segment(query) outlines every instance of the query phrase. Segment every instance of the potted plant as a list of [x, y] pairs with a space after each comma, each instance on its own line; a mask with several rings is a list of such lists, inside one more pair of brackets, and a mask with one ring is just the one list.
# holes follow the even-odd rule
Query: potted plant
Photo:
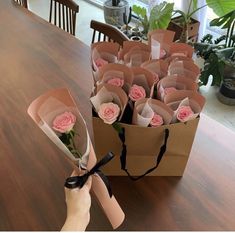
[[142, 27], [142, 33], [144, 38], [147, 39], [147, 35], [149, 31], [156, 29], [166, 29], [171, 19], [174, 5], [174, 3], [168, 3], [164, 1], [158, 5], [156, 5], [151, 9], [149, 17], [148, 17], [146, 8], [138, 6], [139, 5], [133, 5], [132, 9], [133, 11], [137, 16], [139, 21], [138, 22], [137, 27]]
[[106, 0], [104, 3], [103, 7], [104, 11], [104, 18], [106, 23], [119, 27], [119, 28], [124, 25], [123, 18], [123, 13], [124, 13], [128, 12], [129, 8], [129, 5], [127, 0]]
[[235, 88], [234, 84], [235, 80], [235, 37], [234, 33], [235, 23], [235, 10], [234, 10], [221, 17], [215, 19], [210, 22], [210, 26], [218, 26], [226, 30], [226, 35], [223, 35], [217, 39], [213, 41], [213, 36], [209, 34], [203, 37], [200, 43], [195, 43], [194, 47], [198, 54], [205, 59], [204, 68], [202, 72], [199, 80], [201, 85], [207, 85], [210, 74], [213, 76], [212, 85], [220, 86], [219, 94], [219, 98], [223, 103], [230, 104], [235, 104]]
[[188, 41], [192, 42], [196, 42], [197, 40], [200, 23], [200, 22], [192, 18], [193, 13], [194, 14], [201, 9], [207, 5], [200, 6], [202, 7], [197, 7], [197, 0], [190, 0], [189, 5], [187, 12], [184, 12], [180, 10], [174, 10], [174, 14], [179, 14], [179, 16], [172, 18], [172, 19], [169, 24], [168, 29], [174, 31], [175, 31], [175, 40], [179, 40], [180, 42], [187, 43]]

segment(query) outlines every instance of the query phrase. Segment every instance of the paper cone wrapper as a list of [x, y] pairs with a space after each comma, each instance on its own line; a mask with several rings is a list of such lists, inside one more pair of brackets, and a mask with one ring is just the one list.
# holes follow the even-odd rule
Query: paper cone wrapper
[[[86, 124], [75, 103], [71, 95], [67, 89], [63, 88], [61, 89], [56, 89], [48, 92], [42, 95], [35, 100], [31, 103], [28, 109], [28, 113], [39, 127], [43, 130], [46, 135], [55, 143], [58, 148], [62, 150], [69, 159], [76, 165], [81, 165], [85, 168], [89, 170], [95, 166], [96, 162], [96, 157], [89, 136]], [[79, 132], [79, 140], [81, 140], [81, 143], [78, 148], [83, 155], [81, 161], [75, 158], [61, 141], [51, 127], [54, 117], [64, 112], [69, 111], [73, 113], [76, 117], [76, 126], [75, 131]], [[92, 188], [105, 213], [111, 224], [114, 228], [118, 227], [123, 221], [125, 216], [122, 210], [113, 195], [110, 199], [107, 189], [102, 180], [99, 176], [93, 174], [92, 179]]]
[[190, 79], [183, 76], [173, 75], [169, 75], [171, 76], [167, 76], [160, 80], [157, 85], [158, 94], [158, 98], [164, 101], [165, 96], [166, 96], [165, 92], [165, 88], [169, 88], [173, 87], [177, 90], [175, 91], [182, 90], [189, 90], [197, 92], [198, 87], [197, 83]]
[[153, 117], [154, 113], [159, 114], [163, 119], [165, 125], [169, 124], [172, 120], [174, 112], [165, 104], [159, 100], [144, 98], [145, 99], [141, 99], [135, 102], [134, 108], [133, 115], [132, 123], [136, 125], [147, 127], [150, 123]]
[[141, 86], [145, 89], [147, 97], [151, 97], [152, 99], [154, 89], [155, 81], [154, 74], [148, 70], [145, 69], [141, 67], [134, 67], [132, 68], [133, 76], [133, 81], [132, 85], [135, 84]]
[[[28, 109], [28, 113], [37, 124], [44, 132], [66, 155], [66, 156], [76, 164], [86, 168], [89, 160], [90, 148], [90, 140], [86, 124], [76, 105], [67, 89], [57, 89], [47, 92], [46, 94], [42, 95], [35, 100], [31, 103]], [[74, 130], [79, 134], [75, 136], [75, 143], [77, 148], [82, 155], [82, 159], [74, 157], [74, 156], [63, 143], [59, 138], [59, 133], [52, 129], [52, 123], [56, 116], [57, 116], [65, 112], [69, 112], [73, 113], [76, 117], [76, 122], [74, 126]], [[90, 158], [93, 160], [90, 164], [96, 164], [96, 158]]]
[[160, 48], [165, 50], [167, 54], [166, 56], [168, 56], [170, 48], [171, 45], [174, 39], [175, 33], [174, 31], [161, 29], [157, 29], [148, 33], [148, 43], [150, 46], [151, 48], [151, 41], [154, 40], [158, 41], [160, 44]]
[[185, 56], [191, 58], [192, 58], [193, 53], [194, 51], [193, 47], [185, 43], [172, 43], [170, 47], [169, 54], [169, 56]]
[[99, 70], [97, 74], [97, 85], [103, 84], [107, 83], [110, 79], [115, 78], [119, 78], [124, 80], [124, 84], [123, 88], [128, 94], [129, 89], [132, 84], [133, 80], [133, 74], [130, 68], [125, 65], [119, 64], [108, 64], [99, 69]]
[[96, 71], [99, 69], [96, 65], [95, 61], [100, 58], [101, 58], [108, 62], [109, 63], [117, 63], [118, 61], [118, 53], [120, 46], [118, 43], [106, 42], [98, 42], [91, 45], [91, 62], [93, 70]]
[[133, 49], [124, 55], [124, 64], [128, 66], [129, 67], [139, 67], [143, 62], [151, 60], [150, 59], [151, 53], [147, 51], [138, 50], [134, 49]]
[[123, 46], [119, 52], [118, 58], [120, 59], [118, 60], [124, 60], [124, 55], [128, 53], [131, 49], [139, 50], [147, 52], [150, 52], [151, 50], [149, 46], [150, 45], [147, 45], [141, 42], [133, 41], [125, 41], [123, 44]]
[[171, 62], [168, 68], [168, 74], [171, 75], [175, 74], [182, 75], [186, 77], [191, 79], [196, 82], [197, 81], [200, 74], [200, 68], [192, 62], [190, 61], [185, 60], [183, 61], [175, 61]]
[[97, 86], [97, 91], [96, 95], [90, 98], [92, 104], [94, 108], [97, 113], [98, 114], [101, 104], [110, 102], [114, 103], [118, 105], [120, 109], [120, 114], [118, 118], [119, 122], [120, 121], [122, 117], [126, 106], [128, 101], [128, 98], [124, 90], [120, 87], [115, 86], [108, 84], [99, 84], [101, 85]]
[[153, 60], [142, 63], [141, 67], [146, 69], [158, 75], [160, 79], [166, 76], [167, 75], [168, 67], [168, 63], [161, 59], [156, 59], [158, 60], [153, 59]]
[[[172, 92], [165, 96], [164, 101], [173, 111], [177, 112], [177, 110], [182, 104], [181, 104], [183, 100], [187, 98], [188, 99], [190, 100], [190, 103], [188, 104], [197, 115], [201, 112], [205, 103], [205, 98], [197, 92], [188, 90], [178, 90], [180, 91]], [[185, 102], [182, 103], [184, 104]]]
[[164, 59], [170, 66], [171, 61], [172, 62], [177, 61], [182, 61], [186, 60], [187, 61], [194, 62], [193, 59], [185, 56], [183, 56], [179, 54], [179, 55], [174, 56], [170, 56]]

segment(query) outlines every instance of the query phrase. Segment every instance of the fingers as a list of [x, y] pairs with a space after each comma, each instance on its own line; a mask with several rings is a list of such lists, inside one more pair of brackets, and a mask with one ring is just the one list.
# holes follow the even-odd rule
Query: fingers
[[92, 181], [92, 177], [90, 176], [87, 181], [83, 187], [83, 188], [86, 187], [89, 191], [91, 189]]

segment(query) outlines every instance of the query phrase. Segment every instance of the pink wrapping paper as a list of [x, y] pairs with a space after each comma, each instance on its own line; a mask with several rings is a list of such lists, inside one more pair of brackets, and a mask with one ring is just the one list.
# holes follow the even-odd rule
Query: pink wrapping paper
[[138, 100], [135, 102], [132, 121], [133, 124], [141, 126], [146, 127], [149, 125], [154, 114], [155, 113], [156, 113], [162, 117], [165, 125], [170, 124], [170, 123], [172, 120], [174, 112], [164, 103], [158, 100], [154, 99], [144, 98], [145, 99]]
[[178, 55], [185, 56], [191, 58], [192, 58], [193, 52], [194, 51], [193, 47], [185, 43], [172, 43], [169, 50], [169, 55], [172, 56], [180, 56]]
[[174, 112], [174, 118], [173, 116], [172, 123], [178, 122], [177, 121], [176, 117], [179, 107], [182, 106], [190, 106], [194, 113], [190, 120], [194, 119], [199, 115], [203, 108], [205, 103], [205, 98], [197, 92], [188, 90], [180, 90], [169, 94], [165, 96], [164, 101]]
[[168, 68], [168, 74], [171, 75], [175, 74], [182, 75], [186, 77], [191, 79], [196, 82], [198, 80], [200, 73], [200, 69], [196, 64], [195, 66], [194, 62], [189, 61], [185, 60], [181, 61], [176, 60], [171, 62]]
[[[91, 143], [86, 124], [75, 103], [68, 90], [64, 88], [60, 89], [56, 89], [48, 92], [40, 96], [31, 103], [28, 109], [28, 113], [35, 122], [44, 132], [55, 144], [58, 148], [62, 150], [69, 159], [77, 166], [81, 166], [89, 170], [96, 164], [96, 157]], [[76, 116], [77, 120], [75, 126], [77, 127], [76, 130], [78, 130], [81, 142], [83, 145], [79, 144], [79, 149], [82, 155], [82, 159], [75, 158], [66, 147], [60, 140], [57, 135], [51, 127], [52, 121], [57, 115], [62, 113], [66, 111], [70, 111]], [[123, 221], [125, 216], [122, 210], [113, 195], [110, 199], [107, 189], [102, 180], [99, 176], [92, 176], [93, 181], [92, 184], [92, 188], [111, 224], [113, 228], [117, 228]]]
[[137, 67], [141, 65], [144, 62], [149, 60], [151, 55], [149, 51], [143, 51], [139, 49], [135, 48], [132, 48], [129, 52], [124, 55], [124, 64], [130, 67]]
[[108, 84], [100, 84], [97, 88], [95, 95], [90, 98], [92, 104], [96, 112], [98, 113], [101, 104], [110, 102], [114, 103], [118, 105], [120, 109], [120, 114], [118, 120], [121, 120], [122, 117], [128, 101], [128, 98], [126, 94], [122, 88]]
[[198, 84], [194, 82], [194, 81], [183, 76], [177, 75], [170, 75], [165, 77], [159, 81], [157, 86], [158, 94], [158, 98], [164, 101], [165, 95], [165, 88], [168, 88], [173, 87], [177, 89], [177, 91], [180, 90], [189, 90], [197, 92], [198, 86]]
[[154, 59], [150, 61], [147, 61], [141, 64], [141, 67], [146, 69], [158, 75], [160, 79], [166, 76], [167, 75], [168, 67], [168, 63], [165, 61], [161, 59], [154, 60]]
[[136, 49], [134, 50], [139, 50], [147, 52], [151, 52], [151, 50], [149, 46], [141, 42], [133, 41], [125, 41], [123, 44], [123, 46], [119, 52], [118, 58], [120, 59], [118, 60], [124, 60], [124, 55], [128, 53], [131, 50]]
[[157, 29], [148, 33], [148, 43], [150, 46], [151, 48], [151, 40], [155, 40], [159, 42], [160, 44], [161, 49], [164, 49], [168, 55], [170, 48], [170, 47], [174, 39], [175, 33], [174, 31], [161, 29]]
[[101, 84], [107, 83], [108, 81], [114, 77], [117, 77], [124, 80], [124, 84], [123, 89], [128, 93], [130, 87], [133, 81], [133, 74], [130, 68], [122, 64], [107, 64], [107, 65], [99, 69], [98, 73], [97, 74], [97, 86]]
[[144, 87], [144, 88], [146, 92], [147, 97], [151, 97], [153, 96], [154, 86], [156, 82], [154, 77], [153, 73], [146, 69], [139, 67], [134, 67], [132, 68], [133, 76], [133, 81], [132, 85], [135, 84]]

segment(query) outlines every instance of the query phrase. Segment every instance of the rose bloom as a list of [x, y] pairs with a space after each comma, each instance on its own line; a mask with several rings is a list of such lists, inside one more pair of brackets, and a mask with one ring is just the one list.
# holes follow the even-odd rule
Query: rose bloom
[[105, 122], [103, 123], [111, 124], [115, 122], [120, 113], [120, 109], [118, 105], [113, 103], [104, 103], [100, 105], [100, 108], [98, 112], [99, 117]]
[[157, 127], [163, 125], [164, 121], [163, 123], [163, 118], [159, 115], [155, 113], [154, 114], [154, 115], [150, 123], [150, 126], [153, 127]]
[[178, 109], [177, 116], [176, 115], [177, 119], [181, 122], [185, 122], [189, 120], [189, 116], [190, 118], [194, 113], [190, 107], [191, 106], [182, 106]]
[[70, 112], [65, 112], [55, 117], [52, 124], [53, 125], [52, 128], [57, 131], [61, 133], [65, 133], [71, 131], [76, 121], [76, 116], [74, 115]]
[[122, 87], [124, 84], [124, 80], [120, 78], [115, 77], [111, 79], [109, 79], [107, 83], [115, 86]]
[[132, 101], [136, 101], [138, 100], [146, 97], [146, 93], [144, 88], [141, 86], [139, 86], [135, 84], [130, 88], [129, 95], [129, 96]]
[[164, 49], [160, 49], [160, 59], [164, 58], [166, 55], [166, 51]]
[[100, 68], [105, 65], [108, 64], [108, 61], [105, 60], [101, 58], [99, 58], [95, 60], [95, 63], [98, 68]]
[[175, 87], [169, 87], [164, 89], [164, 94], [166, 95], [171, 93], [177, 90]]

